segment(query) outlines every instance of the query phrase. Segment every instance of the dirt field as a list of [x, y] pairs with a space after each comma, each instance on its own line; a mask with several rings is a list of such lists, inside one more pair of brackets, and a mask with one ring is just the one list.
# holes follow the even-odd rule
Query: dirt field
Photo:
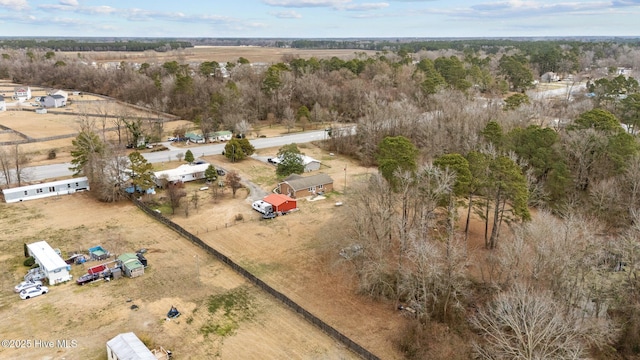
[[[354, 58], [356, 52], [374, 55], [375, 51], [333, 49], [329, 50], [280, 48], [245, 46], [198, 46], [193, 48], [160, 53], [152, 51], [140, 52], [97, 52], [81, 53], [84, 57], [98, 63], [126, 61], [140, 63], [162, 63], [175, 60], [184, 63], [191, 62], [216, 61], [220, 63], [225, 62], [236, 62], [241, 56], [253, 63], [273, 63], [282, 62], [285, 56], [308, 59], [314, 57], [321, 59], [327, 59], [334, 56], [344, 59]], [[77, 52], [60, 52], [56, 56], [77, 58]]]

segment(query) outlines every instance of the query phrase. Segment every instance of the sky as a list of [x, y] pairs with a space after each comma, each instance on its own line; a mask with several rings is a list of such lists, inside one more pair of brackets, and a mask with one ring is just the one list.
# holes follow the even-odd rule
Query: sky
[[0, 0], [0, 36], [141, 37], [284, 38], [401, 38], [488, 37], [597, 36], [640, 36], [640, 0], [483, 0], [473, 1], [451, 0], [188, 0], [177, 1], [150, 0]]

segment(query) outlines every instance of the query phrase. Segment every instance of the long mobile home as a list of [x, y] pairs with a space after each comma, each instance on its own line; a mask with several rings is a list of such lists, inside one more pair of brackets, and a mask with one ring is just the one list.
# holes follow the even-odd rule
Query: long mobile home
[[28, 244], [27, 247], [29, 255], [33, 256], [36, 263], [40, 265], [39, 269], [49, 281], [50, 286], [59, 283], [68, 281], [72, 278], [69, 272], [71, 266], [65, 263], [65, 262], [46, 241], [40, 241], [34, 243]]
[[47, 197], [70, 194], [84, 190], [89, 190], [89, 183], [87, 177], [79, 177], [70, 179], [38, 184], [6, 189], [2, 190], [6, 204], [10, 203]]

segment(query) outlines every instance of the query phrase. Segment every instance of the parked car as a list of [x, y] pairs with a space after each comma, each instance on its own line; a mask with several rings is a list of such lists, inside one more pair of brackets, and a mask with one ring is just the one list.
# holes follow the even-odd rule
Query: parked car
[[21, 291], [19, 295], [20, 295], [20, 298], [24, 300], [39, 296], [48, 292], [48, 287], [44, 286], [37, 286], [35, 287], [29, 288]]
[[217, 169], [217, 174], [220, 176], [224, 176], [226, 175], [225, 171], [221, 169]]
[[95, 273], [93, 274], [85, 274], [80, 277], [77, 279], [76, 280], [76, 284], [79, 285], [83, 285], [90, 282], [97, 280], [100, 278], [100, 274], [99, 273]]
[[36, 280], [38, 281], [24, 281], [14, 287], [14, 291], [19, 294], [21, 291], [29, 288], [39, 286], [43, 286], [42, 281]]
[[167, 141], [175, 141], [178, 139], [175, 137], [171, 136], [167, 138]]
[[272, 219], [276, 217], [277, 216], [276, 213], [272, 212], [268, 212], [270, 213], [263, 214], [262, 217], [264, 219]]

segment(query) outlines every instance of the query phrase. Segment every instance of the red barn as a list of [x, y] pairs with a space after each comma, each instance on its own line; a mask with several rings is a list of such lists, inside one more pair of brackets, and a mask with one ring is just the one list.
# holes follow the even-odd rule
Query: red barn
[[262, 199], [273, 206], [275, 212], [287, 212], [293, 210], [297, 208], [297, 204], [296, 200], [288, 196], [281, 194], [271, 194]]

